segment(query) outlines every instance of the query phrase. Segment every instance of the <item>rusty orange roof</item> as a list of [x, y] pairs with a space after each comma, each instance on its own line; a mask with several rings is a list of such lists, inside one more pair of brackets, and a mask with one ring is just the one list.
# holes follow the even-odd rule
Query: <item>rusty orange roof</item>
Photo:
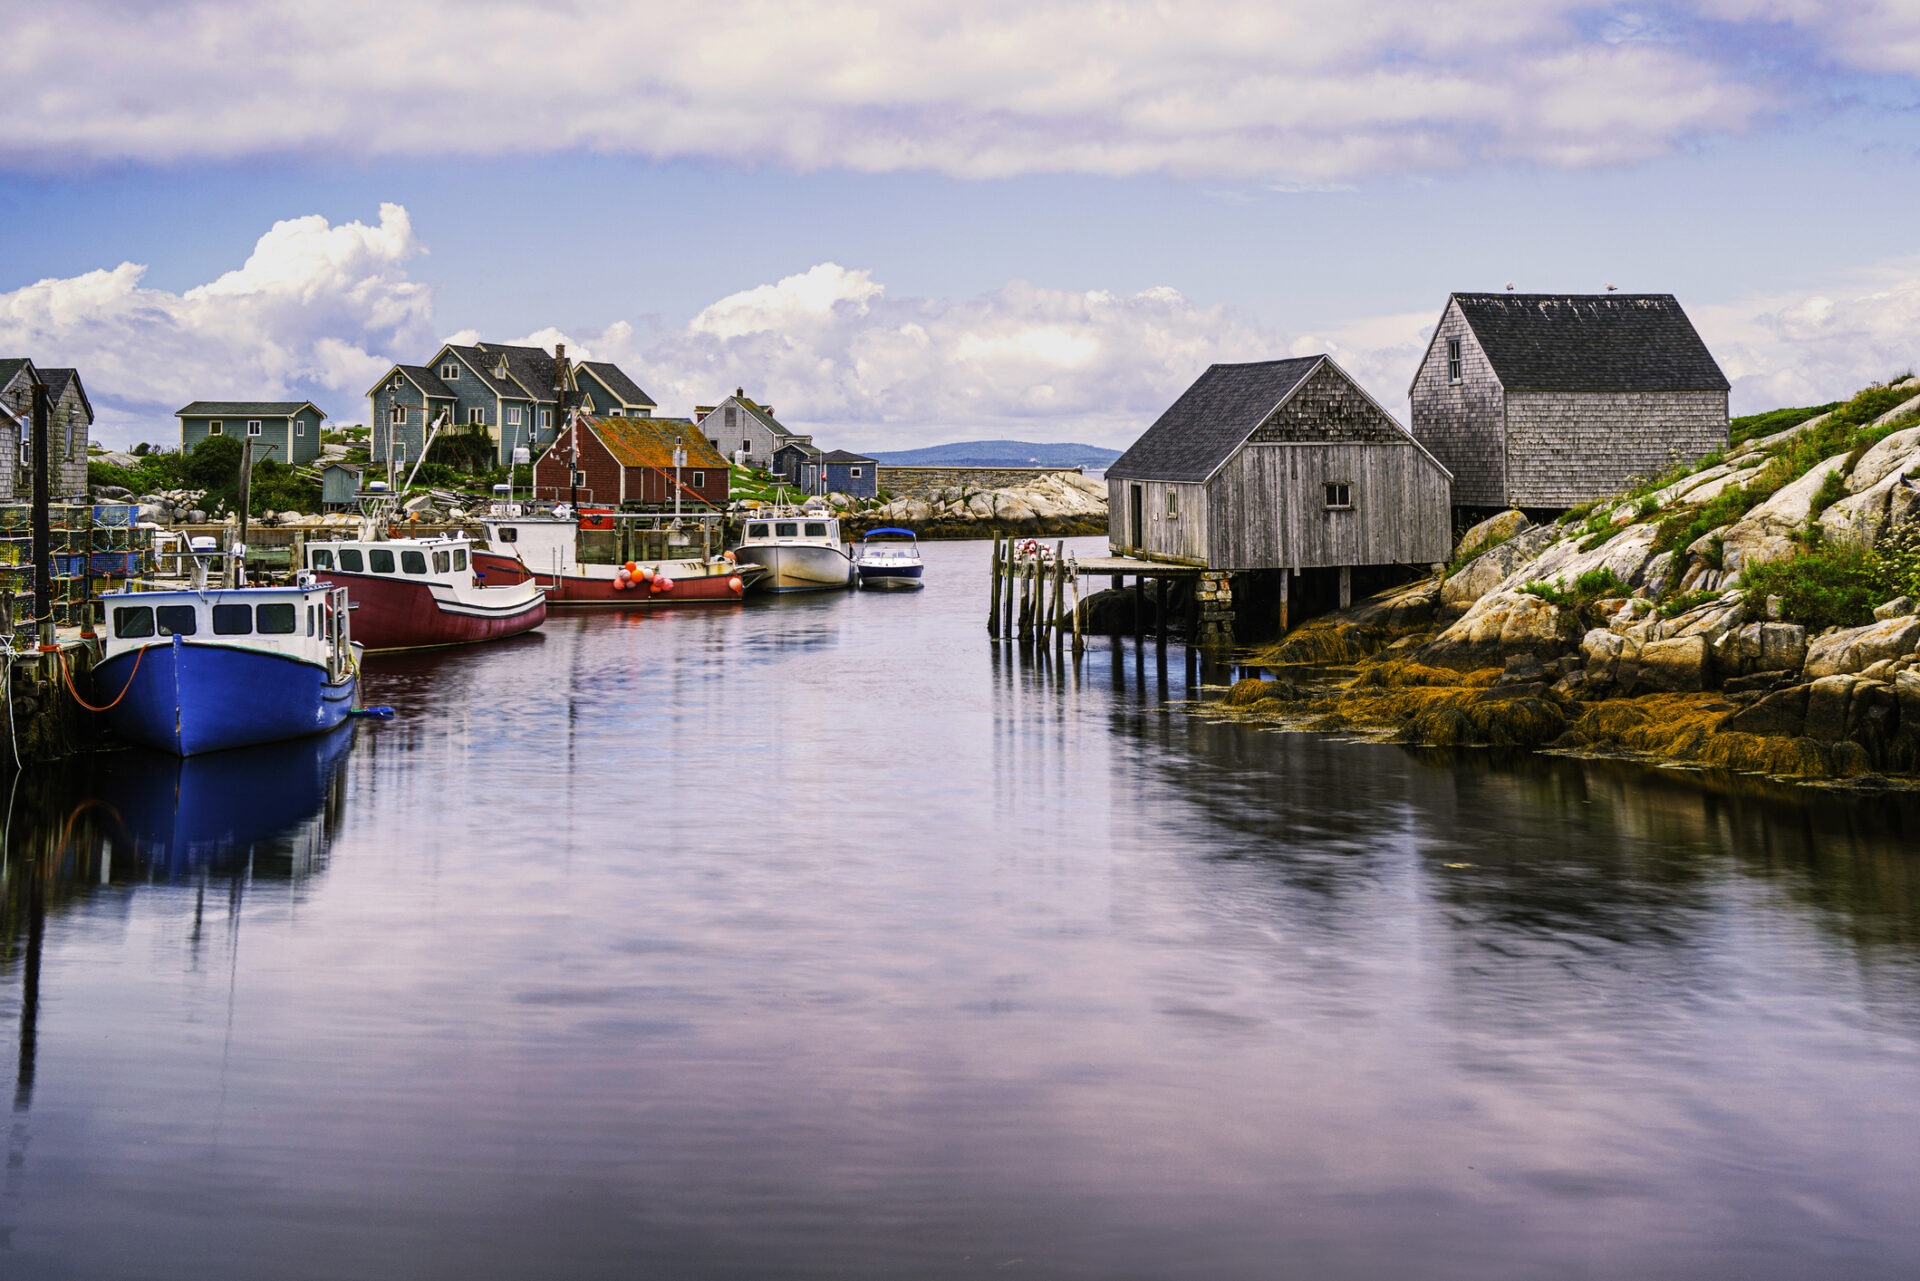
[[686, 451], [686, 468], [725, 469], [729, 464], [691, 420], [680, 418], [642, 418], [599, 417], [584, 419], [585, 424], [624, 467], [645, 466], [669, 471], [673, 466], [673, 452], [676, 442], [681, 443]]

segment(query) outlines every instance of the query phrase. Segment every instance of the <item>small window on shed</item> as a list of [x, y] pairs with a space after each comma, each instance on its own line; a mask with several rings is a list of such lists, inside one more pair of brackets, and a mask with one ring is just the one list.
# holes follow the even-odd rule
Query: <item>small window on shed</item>
[[1447, 375], [1449, 384], [1457, 384], [1463, 381], [1461, 350], [1461, 340], [1454, 338], [1447, 341]]
[[862, 477], [862, 468], [858, 466], [852, 466], [849, 470], [849, 474], [851, 478], [857, 479]]
[[1166, 493], [1166, 518], [1170, 520], [1177, 520], [1179, 516], [1178, 491], [1169, 487]]
[[224, 431], [224, 424], [222, 420], [210, 420], [208, 428], [209, 434], [215, 436], [222, 435]]
[[299, 437], [304, 436], [305, 423], [303, 419], [296, 418], [294, 424], [294, 436]]
[[1328, 482], [1324, 484], [1325, 506], [1330, 509], [1346, 509], [1352, 506], [1350, 482]]

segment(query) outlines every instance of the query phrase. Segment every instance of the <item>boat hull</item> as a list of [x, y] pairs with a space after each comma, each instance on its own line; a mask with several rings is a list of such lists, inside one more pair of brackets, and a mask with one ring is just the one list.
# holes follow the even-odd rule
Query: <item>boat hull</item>
[[448, 646], [488, 641], [520, 634], [540, 626], [546, 617], [547, 599], [537, 586], [527, 581], [481, 586], [463, 601], [445, 584], [320, 569], [317, 577], [328, 585], [347, 589], [353, 609], [352, 638], [370, 651]]
[[912, 589], [922, 586], [923, 565], [917, 564], [902, 564], [872, 565], [855, 563], [861, 589]]
[[352, 673], [333, 683], [324, 667], [292, 657], [233, 646], [198, 644], [179, 638], [114, 655], [95, 668], [95, 692], [108, 700], [120, 697], [106, 716], [115, 733], [125, 740], [183, 757], [318, 734], [342, 724], [352, 704], [356, 681]]
[[[676, 573], [671, 565], [666, 566], [666, 575], [673, 583], [671, 590], [655, 592], [646, 585], [617, 589], [614, 574], [618, 566], [590, 566], [605, 573], [534, 574], [514, 556], [476, 550], [472, 554], [475, 573], [489, 585], [534, 582], [545, 588], [548, 603], [553, 607], [612, 606], [635, 608], [685, 604], [724, 603], [739, 600], [745, 589], [745, 575], [737, 571]], [[738, 590], [731, 583], [735, 578], [743, 580]], [[657, 574], [664, 567], [656, 564], [650, 566]], [[359, 635], [357, 617], [355, 635]]]
[[765, 568], [765, 575], [754, 588], [758, 591], [780, 593], [844, 589], [850, 585], [853, 575], [852, 562], [841, 550], [824, 545], [763, 543], [748, 543], [737, 548], [735, 554], [741, 565], [754, 564]]

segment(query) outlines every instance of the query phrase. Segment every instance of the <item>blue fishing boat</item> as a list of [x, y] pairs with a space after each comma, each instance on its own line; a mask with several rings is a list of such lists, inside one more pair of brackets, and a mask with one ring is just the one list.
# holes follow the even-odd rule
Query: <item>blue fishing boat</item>
[[882, 527], [869, 531], [863, 538], [854, 558], [854, 566], [861, 588], [916, 588], [922, 585], [923, 564], [913, 531], [896, 527]]
[[348, 591], [305, 580], [296, 586], [212, 588], [103, 594], [106, 627], [94, 684], [112, 729], [127, 741], [184, 756], [301, 737], [332, 729], [346, 718], [355, 698], [357, 657], [349, 636]]

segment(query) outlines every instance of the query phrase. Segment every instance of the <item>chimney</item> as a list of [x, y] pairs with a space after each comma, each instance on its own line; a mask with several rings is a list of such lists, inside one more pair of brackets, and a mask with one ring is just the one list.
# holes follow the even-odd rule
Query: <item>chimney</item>
[[555, 349], [555, 358], [556, 362], [564, 361], [566, 357], [565, 343], [557, 343]]
[[736, 399], [744, 399], [744, 393], [743, 388], [737, 387], [734, 395]]

